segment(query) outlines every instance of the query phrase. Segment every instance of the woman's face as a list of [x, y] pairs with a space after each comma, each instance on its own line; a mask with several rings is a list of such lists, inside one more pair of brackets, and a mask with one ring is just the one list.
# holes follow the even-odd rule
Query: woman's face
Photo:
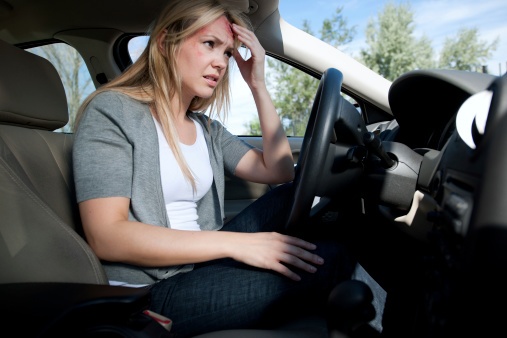
[[212, 95], [214, 90], [223, 77], [232, 55], [234, 38], [230, 23], [224, 15], [210, 24], [204, 27], [186, 39], [182, 44], [176, 60], [182, 79], [182, 85], [183, 101], [190, 100], [195, 97], [208, 98]]

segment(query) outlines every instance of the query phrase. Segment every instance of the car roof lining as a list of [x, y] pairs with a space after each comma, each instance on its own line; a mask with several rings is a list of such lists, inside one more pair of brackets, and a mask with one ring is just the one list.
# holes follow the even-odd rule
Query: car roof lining
[[[107, 28], [119, 30], [125, 33], [142, 32], [147, 31], [153, 20], [167, 3], [167, 0], [157, 0], [143, 1], [141, 7], [138, 0], [89, 0], [82, 2], [63, 0], [0, 0], [0, 39], [12, 44], [26, 43], [32, 41], [52, 39], [58, 32], [76, 29], [93, 28]], [[250, 12], [249, 16], [255, 30], [278, 8], [278, 0], [271, 1], [269, 6], [257, 7], [255, 0], [224, 0]], [[122, 11], [122, 7], [136, 6], [136, 11]], [[15, 36], [10, 32], [16, 32]]]

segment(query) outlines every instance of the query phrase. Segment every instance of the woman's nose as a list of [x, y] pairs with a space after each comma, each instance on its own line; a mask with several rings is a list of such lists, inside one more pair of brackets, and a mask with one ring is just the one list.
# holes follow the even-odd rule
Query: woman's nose
[[217, 56], [214, 60], [212, 64], [213, 67], [220, 70], [225, 69], [228, 65], [228, 58], [224, 55], [222, 54], [221, 56]]

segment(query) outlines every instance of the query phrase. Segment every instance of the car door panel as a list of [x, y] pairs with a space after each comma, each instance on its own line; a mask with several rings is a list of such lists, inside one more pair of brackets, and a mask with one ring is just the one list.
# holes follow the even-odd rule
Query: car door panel
[[[225, 209], [226, 223], [241, 211], [272, 188], [270, 185], [251, 182], [229, 175], [226, 175], [225, 180]], [[303, 137], [290, 137], [288, 138], [291, 149], [295, 164], [296, 163], [299, 155], [303, 139]], [[262, 137], [244, 136], [240, 136], [241, 139], [254, 146], [262, 150]]]

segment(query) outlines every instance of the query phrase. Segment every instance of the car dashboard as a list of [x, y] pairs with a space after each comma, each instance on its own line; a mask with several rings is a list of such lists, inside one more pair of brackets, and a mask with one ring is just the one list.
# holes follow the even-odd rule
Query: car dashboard
[[[393, 82], [389, 94], [389, 101], [397, 124], [395, 128], [383, 130], [379, 135], [388, 154], [396, 160], [397, 166], [392, 168], [370, 167], [367, 172], [368, 182], [365, 196], [375, 204], [384, 220], [418, 243], [418, 250], [411, 248], [401, 253], [413, 257], [404, 264], [412, 264], [412, 287], [403, 286], [399, 298], [420, 297], [413, 303], [419, 312], [414, 329], [419, 337], [461, 334], [494, 335], [501, 330], [507, 292], [507, 163], [505, 154], [507, 119], [507, 78], [478, 73], [444, 70], [420, 70], [406, 73]], [[408, 310], [405, 300], [400, 302], [398, 313]], [[409, 174], [400, 174], [400, 168], [404, 166]], [[403, 276], [403, 272], [398, 272], [397, 277]]]
[[394, 81], [389, 92], [389, 100], [393, 114], [401, 127], [397, 140], [412, 148], [429, 148], [437, 150], [441, 150], [455, 128], [455, 118], [461, 106], [470, 96], [487, 88], [495, 77], [487, 74], [447, 70], [419, 70], [406, 73]]

